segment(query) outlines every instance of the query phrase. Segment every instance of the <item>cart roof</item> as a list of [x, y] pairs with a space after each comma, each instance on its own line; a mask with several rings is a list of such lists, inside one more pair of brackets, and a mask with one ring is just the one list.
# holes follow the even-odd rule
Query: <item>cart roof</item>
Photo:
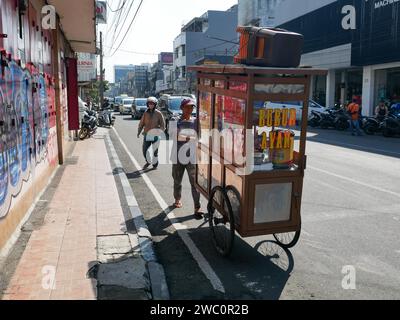
[[188, 70], [206, 73], [229, 74], [241, 75], [246, 74], [281, 74], [304, 75], [326, 75], [328, 71], [327, 69], [319, 69], [307, 67], [293, 68], [288, 68], [262, 67], [237, 64], [224, 65], [218, 64], [209, 64], [211, 65], [193, 66], [189, 66]]

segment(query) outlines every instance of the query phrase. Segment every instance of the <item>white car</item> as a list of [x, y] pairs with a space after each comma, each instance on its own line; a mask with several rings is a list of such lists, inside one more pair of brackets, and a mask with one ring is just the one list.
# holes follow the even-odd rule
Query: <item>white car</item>
[[[290, 109], [295, 108], [296, 110], [296, 117], [297, 121], [301, 121], [302, 120], [302, 116], [303, 108], [302, 102], [266, 102], [264, 105], [265, 108], [280, 109], [286, 108]], [[309, 100], [308, 117], [312, 116], [311, 115], [311, 112], [314, 111], [322, 112], [327, 109], [313, 100]]]
[[132, 113], [132, 106], [134, 102], [134, 98], [124, 98], [121, 103], [120, 106], [120, 113], [121, 115], [130, 114]]

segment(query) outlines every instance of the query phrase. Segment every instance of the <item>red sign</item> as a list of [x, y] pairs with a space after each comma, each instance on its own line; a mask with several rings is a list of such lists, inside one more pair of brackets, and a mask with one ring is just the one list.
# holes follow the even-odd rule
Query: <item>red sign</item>
[[68, 103], [68, 120], [69, 130], [79, 130], [79, 113], [78, 92], [78, 80], [77, 63], [77, 59], [73, 58], [67, 58], [67, 81]]

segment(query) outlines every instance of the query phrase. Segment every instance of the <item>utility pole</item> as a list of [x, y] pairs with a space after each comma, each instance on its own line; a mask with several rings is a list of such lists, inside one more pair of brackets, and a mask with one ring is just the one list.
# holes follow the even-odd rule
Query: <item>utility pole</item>
[[102, 108], [104, 101], [104, 81], [103, 62], [103, 47], [102, 32], [100, 32], [100, 84], [99, 88], [100, 98], [100, 108]]

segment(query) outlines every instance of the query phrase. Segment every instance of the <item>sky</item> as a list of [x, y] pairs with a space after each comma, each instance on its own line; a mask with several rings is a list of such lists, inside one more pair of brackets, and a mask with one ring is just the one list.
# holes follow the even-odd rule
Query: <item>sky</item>
[[[139, 5], [141, 0], [126, 0], [125, 11], [128, 11], [129, 6], [133, 3], [130, 13], [119, 37], [113, 43], [113, 36], [116, 23], [110, 28], [116, 14], [111, 12], [108, 7], [108, 25], [99, 25], [99, 31], [103, 31], [104, 51], [105, 53], [104, 64], [106, 71], [105, 79], [111, 82], [114, 82], [113, 65], [130, 64], [139, 65], [142, 63], [153, 63], [157, 61], [159, 52], [173, 52], [173, 40], [179, 35], [182, 25], [210, 10], [226, 10], [238, 3], [238, 0], [144, 0], [139, 10], [130, 30], [120, 48], [120, 50], [111, 56], [121, 41]], [[107, 0], [113, 10], [119, 9], [118, 4], [125, 0]], [[118, 33], [123, 21], [121, 19], [116, 35]]]

